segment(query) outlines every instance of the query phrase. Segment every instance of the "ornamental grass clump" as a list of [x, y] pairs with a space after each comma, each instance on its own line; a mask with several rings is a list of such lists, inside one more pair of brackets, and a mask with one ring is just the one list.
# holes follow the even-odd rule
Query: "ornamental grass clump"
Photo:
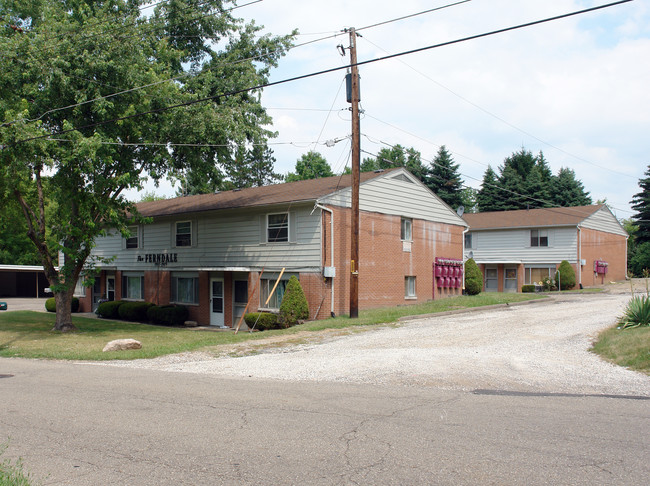
[[619, 320], [620, 328], [625, 329], [640, 327], [646, 327], [650, 326], [650, 296], [646, 295], [634, 296], [632, 298], [626, 307], [623, 315]]

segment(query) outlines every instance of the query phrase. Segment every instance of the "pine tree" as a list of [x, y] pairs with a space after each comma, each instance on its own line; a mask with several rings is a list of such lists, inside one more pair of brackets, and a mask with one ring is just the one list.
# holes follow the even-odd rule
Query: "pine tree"
[[426, 184], [428, 169], [422, 164], [420, 152], [412, 148], [406, 149], [398, 144], [390, 148], [384, 148], [379, 151], [376, 158], [365, 158], [361, 164], [361, 170], [362, 172], [399, 167], [404, 167], [421, 181]]
[[645, 172], [646, 177], [639, 180], [639, 184], [641, 191], [633, 196], [631, 203], [632, 208], [637, 212], [631, 217], [637, 227], [635, 238], [635, 242], [637, 247], [646, 242], [650, 242], [650, 165], [649, 165]]
[[555, 206], [582, 206], [592, 204], [592, 200], [588, 193], [584, 188], [583, 183], [576, 179], [574, 170], [567, 168], [561, 168], [551, 182], [552, 200]]
[[478, 192], [476, 199], [479, 212], [498, 211], [502, 210], [500, 192], [498, 183], [499, 183], [496, 172], [489, 166], [484, 174], [481, 188]]
[[455, 164], [451, 156], [444, 145], [440, 147], [436, 156], [430, 166], [427, 176], [427, 186], [446, 203], [454, 210], [463, 204], [462, 187], [463, 182], [458, 172], [459, 164]]

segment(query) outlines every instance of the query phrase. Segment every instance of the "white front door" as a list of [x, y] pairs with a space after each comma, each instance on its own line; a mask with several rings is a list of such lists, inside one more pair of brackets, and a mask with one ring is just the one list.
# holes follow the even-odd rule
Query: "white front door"
[[210, 281], [210, 301], [211, 305], [210, 320], [210, 326], [225, 327], [224, 322], [224, 282], [223, 278], [212, 278]]

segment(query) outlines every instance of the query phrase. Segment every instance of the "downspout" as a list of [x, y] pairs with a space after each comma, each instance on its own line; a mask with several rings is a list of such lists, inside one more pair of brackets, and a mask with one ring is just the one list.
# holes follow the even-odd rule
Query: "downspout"
[[583, 288], [582, 281], [582, 260], [581, 255], [582, 243], [581, 226], [579, 225], [577, 226], [578, 232], [578, 237], [579, 241], [578, 246], [578, 278], [579, 288], [581, 289]]
[[[465, 271], [464, 264], [466, 260], [465, 259], [465, 237], [466, 233], [470, 230], [469, 226], [463, 230], [462, 241], [462, 258], [463, 262], [462, 283], [462, 291], [466, 290], [465, 289]], [[435, 281], [434, 283], [434, 289], [435, 287]], [[435, 276], [434, 274], [434, 278], [435, 280]]]
[[[330, 209], [317, 203], [316, 202], [314, 209], [318, 208], [322, 210], [330, 213], [330, 239], [331, 237], [330, 252], [331, 253], [330, 260], [331, 266], [334, 267], [334, 229], [333, 222], [334, 224], [333, 210]], [[335, 295], [334, 291], [335, 283], [335, 277], [330, 277], [332, 278], [331, 285], [331, 316], [334, 317], [334, 305]]]

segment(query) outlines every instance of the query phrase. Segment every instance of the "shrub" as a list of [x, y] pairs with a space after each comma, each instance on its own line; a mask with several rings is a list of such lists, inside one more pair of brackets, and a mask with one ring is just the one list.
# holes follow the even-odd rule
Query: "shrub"
[[522, 288], [522, 293], [531, 293], [535, 292], [535, 285], [530, 285], [523, 285]]
[[257, 312], [255, 313], [249, 313], [245, 314], [244, 319], [248, 327], [251, 329], [255, 328], [261, 331], [279, 328], [278, 321], [278, 317], [276, 314], [265, 312]]
[[573, 268], [568, 261], [564, 260], [560, 264], [555, 280], [560, 283], [560, 290], [565, 290], [572, 289], [576, 284], [576, 279], [575, 272]]
[[147, 322], [147, 310], [154, 304], [147, 302], [123, 302], [118, 309], [118, 314], [120, 319], [137, 322]]
[[552, 291], [557, 290], [556, 281], [547, 276], [543, 280], [543, 287], [545, 291]]
[[170, 304], [170, 305], [159, 306], [153, 305], [147, 309], [147, 316], [148, 320], [156, 324], [171, 326], [182, 326], [189, 316], [189, 311], [186, 306]]
[[118, 308], [125, 302], [121, 301], [107, 301], [99, 304], [95, 312], [99, 316], [104, 318], [113, 319], [118, 319], [119, 317]]
[[303, 320], [309, 318], [309, 309], [307, 300], [297, 277], [292, 276], [288, 282], [286, 288], [280, 307], [280, 321], [283, 326], [288, 328], [297, 324], [298, 320]]
[[[47, 299], [45, 303], [45, 307], [48, 312], [56, 312], [56, 302], [54, 297], [52, 297]], [[75, 313], [78, 312], [80, 304], [78, 297], [73, 297], [71, 301], [71, 312]]]
[[619, 323], [623, 329], [638, 327], [650, 326], [650, 296], [647, 295], [643, 296], [634, 296], [626, 306], [623, 316], [619, 319]]
[[472, 258], [469, 258], [465, 263], [465, 290], [468, 295], [478, 295], [483, 289], [483, 276], [478, 266]]

